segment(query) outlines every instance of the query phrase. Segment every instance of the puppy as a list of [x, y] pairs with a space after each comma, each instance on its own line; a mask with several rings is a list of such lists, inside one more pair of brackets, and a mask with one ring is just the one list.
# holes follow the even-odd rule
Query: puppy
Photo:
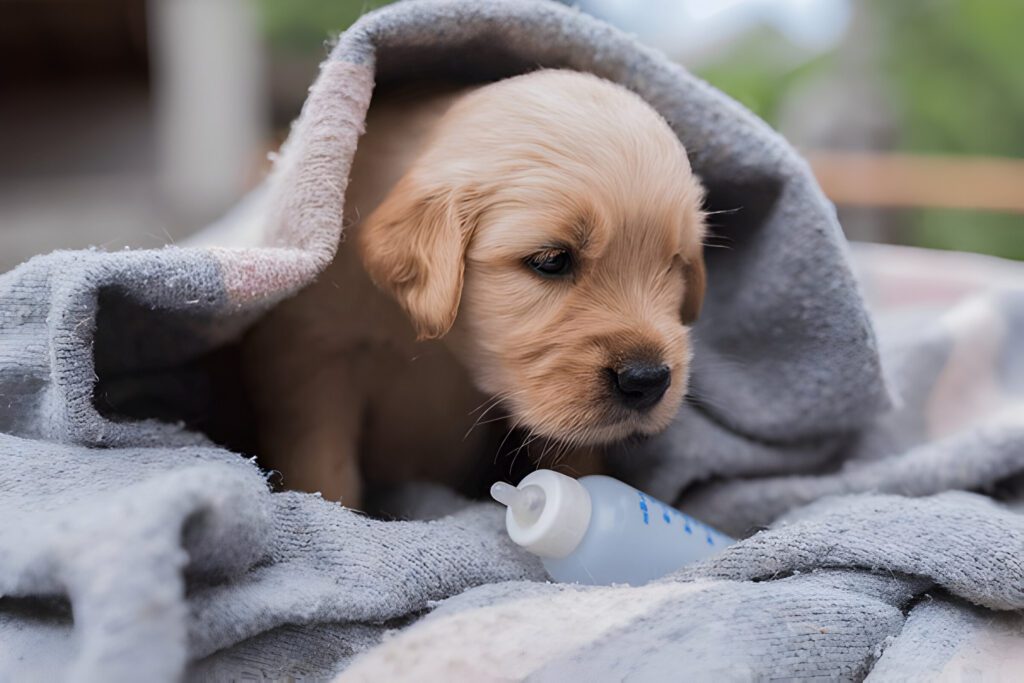
[[243, 355], [257, 413], [261, 462], [282, 472], [285, 487], [320, 492], [353, 508], [361, 505], [364, 486], [427, 478], [461, 487], [498, 448], [485, 429], [473, 429], [477, 409], [507, 417], [507, 423], [562, 449], [585, 449], [664, 429], [675, 415], [686, 390], [690, 350], [687, 326], [697, 318], [704, 291], [702, 191], [680, 142], [663, 119], [637, 95], [597, 77], [569, 71], [543, 70], [482, 86], [416, 98], [377, 98], [355, 157], [345, 208], [350, 224], [333, 264], [309, 287], [271, 312], [247, 337]]

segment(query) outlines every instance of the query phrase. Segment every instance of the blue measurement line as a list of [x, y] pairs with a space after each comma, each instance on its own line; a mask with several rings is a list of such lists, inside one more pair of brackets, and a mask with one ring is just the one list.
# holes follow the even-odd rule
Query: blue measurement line
[[643, 515], [643, 521], [645, 525], [649, 524], [649, 511], [646, 499], [642, 492], [638, 492], [640, 500], [639, 505]]

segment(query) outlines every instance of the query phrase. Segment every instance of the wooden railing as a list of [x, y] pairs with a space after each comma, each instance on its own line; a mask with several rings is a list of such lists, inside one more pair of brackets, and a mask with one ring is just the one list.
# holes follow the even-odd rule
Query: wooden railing
[[804, 152], [827, 196], [838, 205], [889, 207], [918, 207], [967, 209], [1013, 213], [1024, 213], [1024, 159], [914, 155], [887, 153], [808, 150]]

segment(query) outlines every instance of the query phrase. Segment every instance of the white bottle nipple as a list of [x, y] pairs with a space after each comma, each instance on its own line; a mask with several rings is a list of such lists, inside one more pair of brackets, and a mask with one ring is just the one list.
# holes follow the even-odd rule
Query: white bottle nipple
[[497, 482], [492, 485], [490, 492], [492, 498], [506, 506], [512, 513], [518, 523], [524, 526], [529, 526], [535, 523], [542, 514], [546, 501], [546, 497], [542, 488], [535, 485], [531, 485], [521, 488], [517, 488], [505, 482]]
[[492, 498], [507, 506], [506, 519], [506, 528], [512, 540], [529, 551], [542, 557], [559, 558], [567, 556], [578, 546], [589, 526], [591, 511], [590, 495], [584, 487], [574, 479], [550, 470], [537, 470], [523, 479], [518, 488], [499, 481], [490, 487]]

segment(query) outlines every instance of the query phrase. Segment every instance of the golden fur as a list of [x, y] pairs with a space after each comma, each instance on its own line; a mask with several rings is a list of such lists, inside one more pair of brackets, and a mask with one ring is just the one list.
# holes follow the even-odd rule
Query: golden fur
[[[246, 340], [244, 355], [258, 413], [262, 460], [283, 473], [286, 487], [320, 491], [351, 506], [360, 505], [363, 480], [382, 484], [423, 477], [461, 486], [494, 451], [483, 430], [472, 430], [475, 409], [491, 400], [509, 414], [509, 423], [551, 442], [575, 447], [601, 445], [635, 434], [653, 434], [668, 425], [685, 394], [690, 351], [686, 326], [697, 317], [704, 290], [702, 192], [678, 139], [656, 112], [631, 92], [593, 76], [549, 69], [475, 88], [413, 99], [387, 98], [375, 102], [357, 152], [345, 205], [351, 224], [335, 260], [314, 284], [267, 316]], [[607, 373], [636, 358], [669, 366], [671, 381], [663, 398], [647, 411], [625, 409], [613, 399]], [[551, 258], [572, 262], [568, 275], [545, 278], [528, 265]]]

